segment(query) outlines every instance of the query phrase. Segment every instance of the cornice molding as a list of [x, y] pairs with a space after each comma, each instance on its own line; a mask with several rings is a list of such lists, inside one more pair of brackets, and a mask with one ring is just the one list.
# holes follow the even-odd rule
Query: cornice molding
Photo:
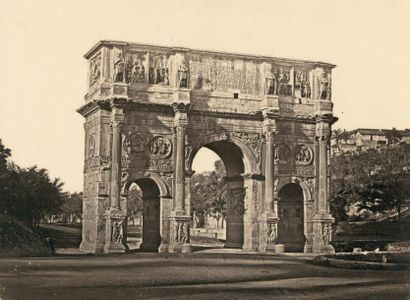
[[135, 50], [142, 48], [148, 51], [161, 51], [184, 52], [190, 54], [204, 54], [216, 56], [222, 56], [226, 57], [248, 59], [259, 60], [260, 62], [267, 61], [273, 61], [279, 64], [288, 64], [309, 65], [313, 67], [323, 67], [329, 69], [333, 69], [336, 65], [319, 61], [310, 60], [294, 59], [279, 57], [274, 57], [265, 55], [261, 55], [224, 51], [210, 50], [187, 48], [188, 47], [172, 46], [158, 45], [139, 43], [134, 43], [121, 41], [107, 40], [101, 40], [90, 49], [84, 56], [84, 58], [88, 59], [103, 46], [110, 47], [117, 47], [122, 48], [127, 47], [131, 48], [136, 48]]

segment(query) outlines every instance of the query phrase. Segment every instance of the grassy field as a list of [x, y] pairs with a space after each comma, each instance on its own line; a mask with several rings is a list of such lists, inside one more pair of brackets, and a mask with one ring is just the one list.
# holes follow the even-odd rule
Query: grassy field
[[[52, 241], [55, 248], [78, 248], [81, 242], [81, 224], [42, 224], [39, 230], [40, 233], [43, 238], [51, 237]], [[142, 238], [142, 227], [138, 226], [128, 226], [127, 230], [128, 244], [131, 250], [132, 249], [138, 248]], [[191, 244], [203, 247], [222, 247], [224, 242], [214, 238], [195, 236], [191, 236]]]
[[395, 217], [387, 218], [378, 221], [344, 222], [340, 223], [335, 226], [333, 234], [333, 241], [332, 243], [335, 247], [337, 251], [352, 251], [352, 249], [358, 247], [364, 250], [373, 250], [377, 248], [381, 250], [385, 249], [387, 244], [394, 242], [406, 241], [410, 241], [410, 213], [407, 211], [402, 217], [399, 222]]
[[[338, 252], [347, 251], [351, 251], [355, 248], [361, 248], [364, 250], [374, 250], [378, 248], [383, 251], [389, 243], [401, 241], [410, 241], [410, 217], [405, 215], [400, 222], [393, 218], [388, 218], [380, 221], [366, 222], [346, 222], [340, 223], [334, 227], [333, 238], [333, 244]], [[81, 242], [81, 224], [42, 224], [40, 230], [41, 236], [52, 238], [55, 248], [78, 248]], [[223, 241], [214, 238], [191, 235], [191, 242], [194, 246], [201, 247], [209, 247], [216, 248], [223, 247]], [[128, 242], [131, 249], [138, 248], [142, 235], [142, 228], [139, 226], [128, 226]]]

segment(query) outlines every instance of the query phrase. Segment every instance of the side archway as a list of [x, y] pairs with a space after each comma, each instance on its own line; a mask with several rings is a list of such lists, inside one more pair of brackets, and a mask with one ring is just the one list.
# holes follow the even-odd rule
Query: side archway
[[122, 190], [122, 196], [127, 204], [130, 187], [135, 184], [139, 187], [142, 193], [142, 216], [143, 220], [142, 231], [142, 237], [140, 247], [140, 251], [156, 252], [160, 251], [161, 244], [166, 240], [168, 225], [168, 219], [172, 205], [172, 199], [167, 185], [158, 174], [149, 172], [131, 172], [123, 179], [125, 183]]

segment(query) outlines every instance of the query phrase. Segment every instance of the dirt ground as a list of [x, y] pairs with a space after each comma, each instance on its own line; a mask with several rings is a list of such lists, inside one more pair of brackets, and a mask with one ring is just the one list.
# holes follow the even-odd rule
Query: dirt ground
[[273, 255], [269, 256], [259, 255], [213, 254], [201, 252], [187, 255], [170, 255], [151, 253], [136, 253], [124, 255], [94, 256], [60, 256], [44, 258], [24, 258], [0, 259], [0, 299], [161, 299], [299, 299], [410, 299], [410, 272], [398, 271], [375, 271], [340, 269], [317, 266], [311, 263], [311, 257], [291, 255]]

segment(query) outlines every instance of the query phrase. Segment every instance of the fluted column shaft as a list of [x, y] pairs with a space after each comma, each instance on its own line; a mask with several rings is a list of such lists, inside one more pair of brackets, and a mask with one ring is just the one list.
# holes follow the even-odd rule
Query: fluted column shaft
[[319, 142], [319, 183], [319, 196], [318, 194], [319, 201], [318, 206], [319, 212], [327, 212], [328, 190], [328, 140], [327, 135], [322, 135], [319, 139], [318, 144]]
[[176, 137], [176, 146], [175, 179], [175, 210], [178, 212], [183, 212], [185, 208], [185, 165], [185, 140], [186, 126], [179, 124], [175, 127]]
[[274, 161], [273, 138], [274, 135], [271, 131], [266, 134], [266, 141], [265, 164], [265, 209], [268, 214], [272, 214], [274, 209], [273, 203], [274, 199], [274, 182], [273, 178], [274, 174], [274, 166], [273, 161]]
[[111, 121], [112, 135], [112, 142], [111, 165], [111, 198], [110, 200], [111, 208], [118, 209], [120, 208], [120, 184], [121, 162], [121, 128], [122, 122], [118, 121]]

